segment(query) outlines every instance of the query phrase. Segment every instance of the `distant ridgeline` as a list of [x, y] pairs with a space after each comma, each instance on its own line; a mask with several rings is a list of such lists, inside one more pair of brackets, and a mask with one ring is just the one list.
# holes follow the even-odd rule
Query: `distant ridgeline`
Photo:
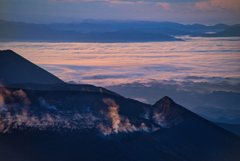
[[115, 95], [119, 95], [102, 87], [96, 87], [92, 85], [76, 84], [68, 84], [52, 74], [36, 65], [19, 55], [11, 50], [2, 50], [4, 51], [0, 51], [0, 82], [3, 86], [11, 88], [29, 89], [40, 90], [67, 90], [86, 91], [103, 92], [110, 93]]
[[240, 37], [240, 25], [234, 25], [225, 30], [224, 31], [218, 32], [214, 34], [206, 34], [202, 36], [209, 37]]
[[[10, 50], [0, 51], [0, 78], [3, 82], [4, 86], [0, 87], [0, 160], [5, 161], [9, 160], [14, 161], [39, 161], [46, 160], [52, 161], [85, 160], [93, 161], [98, 160], [102, 161], [111, 160], [120, 161], [125, 160], [134, 161], [159, 160], [168, 161], [185, 160], [189, 161], [216, 160], [229, 160], [238, 161], [240, 157], [240, 137], [197, 115], [176, 103], [170, 98], [166, 96], [159, 100], [153, 105], [146, 104], [135, 100], [125, 98], [115, 93], [101, 87], [97, 87], [89, 85], [70, 85], [64, 82]], [[34, 72], [39, 73], [43, 78], [33, 74]], [[24, 78], [21, 78], [21, 74], [24, 74]]]
[[[170, 22], [158, 22], [142, 21], [126, 22], [104, 21], [90, 21], [92, 22], [85, 21], [81, 23], [75, 24], [51, 24], [47, 25], [43, 24], [29, 24], [20, 22], [16, 22], [6, 21], [0, 20], [0, 41], [4, 42], [15, 41], [33, 41], [42, 42], [40, 41], [49, 42], [80, 42], [97, 43], [95, 42], [104, 43], [110, 43], [133, 42], [148, 42], [171, 41], [182, 41], [172, 36], [180, 36], [182, 35], [215, 37], [222, 36], [239, 36], [239, 32], [235, 29], [229, 32], [230, 26], [223, 24], [219, 24], [212, 26], [206, 26], [198, 24], [190, 25], [184, 25], [176, 23]], [[215, 34], [208, 35], [203, 34], [206, 32], [221, 32]], [[239, 28], [239, 24], [231, 27]], [[224, 34], [220, 33], [225, 29]]]

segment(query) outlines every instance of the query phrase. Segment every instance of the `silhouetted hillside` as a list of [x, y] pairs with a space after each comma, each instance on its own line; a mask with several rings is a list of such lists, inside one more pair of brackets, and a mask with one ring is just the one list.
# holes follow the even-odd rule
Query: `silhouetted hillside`
[[173, 29], [167, 28], [157, 28], [153, 29], [147, 28], [138, 28], [137, 31], [146, 33], [159, 34], [172, 35], [176, 36], [189, 35], [193, 35], [198, 34], [193, 32], [182, 30]]
[[[80, 42], [97, 43], [95, 42], [103, 43], [107, 43], [130, 42], [138, 42], [161, 41], [172, 41], [181, 40], [175, 38], [171, 36], [164, 35], [159, 33], [157, 34], [139, 32], [135, 30], [123, 30], [111, 32], [107, 31], [103, 32], [85, 33], [79, 32], [72, 30], [59, 30], [53, 29], [46, 25], [41, 25], [21, 23], [12, 22], [4, 21], [0, 21], [0, 41], [35, 41], [58, 42]], [[68, 25], [74, 25], [73, 23]]]
[[238, 124], [230, 124], [224, 123], [214, 122], [215, 124], [233, 133], [239, 136], [240, 136], [240, 125]]
[[92, 85], [80, 84], [68, 84], [64, 82], [52, 74], [34, 64], [11, 50], [2, 50], [4, 51], [0, 51], [0, 83], [6, 87], [23, 89], [44, 90], [52, 90], [75, 91], [89, 91], [94, 92], [109, 93], [115, 95], [119, 95], [102, 87], [96, 87]]
[[203, 33], [206, 32], [214, 32], [224, 30], [228, 28], [230, 26], [223, 24], [217, 24], [213, 26], [207, 26], [199, 24], [187, 25], [171, 22], [164, 22], [144, 21], [121, 21], [123, 22], [115, 21], [107, 21], [109, 20], [101, 21], [91, 20], [87, 20], [80, 23], [71, 24], [67, 23], [56, 23], [48, 25], [50, 28], [62, 30], [72, 30], [90, 32], [98, 32], [115, 31], [123, 29], [133, 28], [138, 29], [144, 28], [149, 29], [167, 28], [169, 29], [180, 30], [184, 31], [199, 32]]
[[[43, 161], [41, 160], [49, 161], [85, 160], [94, 161], [118, 160], [141, 161], [149, 160], [178, 161], [194, 161], [211, 160], [226, 161], [230, 160], [234, 161], [238, 161], [240, 157], [240, 137], [206, 120], [174, 102], [171, 98], [165, 96], [153, 105], [146, 104], [135, 100], [125, 98], [110, 91], [104, 92], [104, 89], [100, 87], [88, 86], [89, 90], [73, 90], [78, 85], [67, 86], [55, 84], [55, 86], [29, 84], [41, 90], [24, 89], [18, 84], [12, 88], [0, 87], [0, 161]], [[28, 64], [29, 62], [18, 55], [19, 59], [12, 59], [14, 64], [18, 64], [24, 60]], [[11, 68], [11, 64], [5, 63], [5, 69]], [[18, 73], [18, 68], [13, 68], [16, 69], [8, 72]], [[10, 52], [16, 56], [12, 51], [5, 51], [6, 53]], [[35, 74], [32, 79], [38, 78]]]
[[235, 25], [235, 26], [230, 27], [227, 29], [223, 31], [215, 33], [216, 34], [205, 34], [204, 37], [239, 37], [240, 35], [240, 27], [239, 25]]
[[239, 160], [240, 137], [233, 134], [198, 116], [178, 105], [169, 98], [165, 97], [152, 106], [134, 100], [103, 93], [68, 91], [44, 91], [22, 90], [25, 95], [24, 99], [18, 95], [10, 93], [16, 93], [17, 89], [1, 89], [1, 95], [7, 108], [1, 111], [0, 124], [1, 122], [0, 133], [0, 159], [4, 161], [7, 157], [13, 160], [70, 160], [149, 160], [202, 160]]
[[19, 83], [28, 83], [45, 84], [64, 83], [64, 82], [55, 76], [22, 57], [16, 53], [10, 50], [2, 50], [4, 51], [0, 51], [0, 81], [2, 85], [5, 85]]
[[113, 32], [95, 33], [91, 33], [83, 35], [82, 36], [82, 40], [83, 38], [85, 42], [104, 42], [102, 43], [115, 42], [142, 42], [161, 41], [179, 41], [182, 39], [177, 39], [171, 36], [161, 34], [157, 34], [140, 32], [134, 29], [124, 29], [117, 31]]
[[[0, 20], [0, 41], [36, 41], [59, 42], [70, 42], [107, 43], [130, 42], [139, 42], [162, 41], [173, 41], [180, 40], [168, 35], [183, 35], [200, 36], [206, 32], [216, 32], [224, 30], [230, 26], [222, 24], [218, 24], [213, 26], [207, 26], [198, 24], [188, 25], [183, 25], [178, 23], [168, 22], [135, 21], [125, 21], [121, 22], [113, 21], [105, 21], [87, 20], [80, 23], [58, 24], [51, 24], [47, 25], [41, 24], [31, 24], [15, 22], [6, 21]], [[235, 31], [230, 31], [226, 30], [223, 34], [233, 35]], [[215, 36], [213, 35], [204, 35], [207, 36]]]

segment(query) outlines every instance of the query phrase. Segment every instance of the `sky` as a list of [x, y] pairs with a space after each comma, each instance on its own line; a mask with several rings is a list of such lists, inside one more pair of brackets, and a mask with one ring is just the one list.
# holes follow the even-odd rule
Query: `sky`
[[240, 23], [240, 0], [0, 0], [0, 19], [18, 21], [37, 23], [66, 22], [78, 22], [88, 18], [105, 20], [103, 19], [122, 20], [137, 20], [160, 21], [168, 21], [177, 22], [185, 24], [190, 24], [199, 23], [207, 25], [211, 25], [219, 23], [232, 24]]

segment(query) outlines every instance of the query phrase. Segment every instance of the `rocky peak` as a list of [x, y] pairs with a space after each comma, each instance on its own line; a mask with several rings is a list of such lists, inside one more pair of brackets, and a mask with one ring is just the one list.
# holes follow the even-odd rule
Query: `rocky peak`
[[185, 119], [181, 116], [185, 113], [187, 113], [188, 110], [177, 104], [170, 98], [166, 96], [165, 96], [154, 104], [152, 110], [153, 114], [152, 115], [153, 120], [155, 120], [155, 122], [159, 124], [159, 123], [163, 126], [168, 127], [172, 127], [170, 126], [175, 125], [179, 123]]

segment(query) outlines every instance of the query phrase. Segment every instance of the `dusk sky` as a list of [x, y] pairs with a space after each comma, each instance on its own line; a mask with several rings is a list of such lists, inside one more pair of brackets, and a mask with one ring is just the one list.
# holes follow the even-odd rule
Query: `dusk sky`
[[77, 22], [87, 18], [100, 19], [129, 20], [140, 20], [163, 21], [168, 21], [177, 22], [185, 24], [201, 23], [202, 24], [211, 25], [219, 23], [232, 24], [240, 23], [240, 0], [0, 0], [0, 19], [40, 23], [46, 22], [50, 23], [51, 19], [54, 22]]

